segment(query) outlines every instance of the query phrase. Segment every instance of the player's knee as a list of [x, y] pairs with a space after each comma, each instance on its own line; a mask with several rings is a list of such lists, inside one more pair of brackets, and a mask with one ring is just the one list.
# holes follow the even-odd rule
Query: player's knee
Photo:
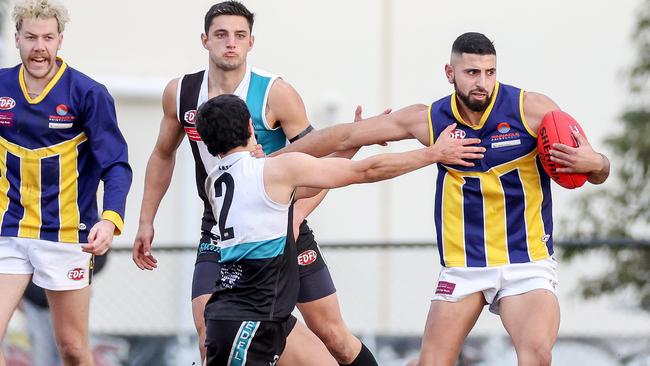
[[535, 358], [536, 360], [535, 364], [541, 366], [550, 366], [552, 361], [552, 351], [550, 347], [546, 348], [547, 347], [536, 350], [535, 354]]
[[523, 358], [520, 362], [520, 365], [543, 366], [547, 366], [551, 365], [552, 357], [552, 346], [542, 345], [536, 345], [538, 346], [528, 348], [524, 353]]
[[88, 350], [86, 346], [81, 342], [77, 341], [64, 341], [58, 344], [58, 349], [61, 357], [66, 365], [80, 365], [84, 364], [88, 356]]

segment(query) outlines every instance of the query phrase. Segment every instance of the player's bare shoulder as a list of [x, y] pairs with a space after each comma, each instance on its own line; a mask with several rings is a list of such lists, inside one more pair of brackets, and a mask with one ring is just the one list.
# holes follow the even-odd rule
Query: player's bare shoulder
[[297, 177], [305, 166], [305, 164], [309, 164], [309, 161], [315, 159], [306, 154], [298, 152], [291, 152], [265, 158], [264, 167], [264, 180], [266, 188], [271, 188], [271, 190], [280, 188], [281, 191], [288, 191], [283, 193], [283, 194], [292, 190]]
[[306, 113], [304, 103], [300, 95], [293, 86], [281, 78], [277, 78], [273, 83], [269, 92], [266, 115], [268, 121], [277, 121], [281, 123], [296, 120], [306, 120]]
[[537, 131], [544, 116], [550, 112], [561, 108], [550, 98], [544, 94], [533, 92], [524, 92], [523, 104], [524, 116], [528, 125], [533, 131]]
[[177, 120], [177, 91], [179, 83], [180, 78], [174, 78], [168, 82], [163, 92], [162, 99], [162, 105], [164, 114], [166, 118], [173, 118]]
[[429, 145], [429, 124], [428, 122], [429, 106], [422, 104], [414, 104], [398, 110], [388, 115], [390, 119], [400, 126], [410, 137], [415, 138], [425, 145]]

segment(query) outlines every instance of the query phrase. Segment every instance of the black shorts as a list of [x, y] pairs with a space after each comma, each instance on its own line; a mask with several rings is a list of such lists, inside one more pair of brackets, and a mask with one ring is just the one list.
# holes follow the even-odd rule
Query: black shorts
[[304, 303], [320, 299], [335, 293], [336, 289], [321, 251], [315, 239], [313, 232], [308, 226], [306, 220], [300, 224], [299, 235], [296, 241], [297, 253], [297, 260], [299, 267], [300, 286], [298, 297], [298, 303]]
[[283, 322], [267, 321], [250, 321], [206, 320], [206, 334], [207, 366], [237, 366], [241, 365], [254, 366], [275, 366], [285, 347], [287, 337], [294, 325], [296, 320], [293, 316]]
[[[300, 281], [300, 288], [298, 296], [298, 303], [304, 303], [320, 299], [335, 293], [336, 289], [322, 254], [311, 229], [307, 225], [305, 220], [300, 226], [299, 236], [296, 242]], [[209, 233], [203, 233], [198, 247], [192, 286], [192, 299], [205, 294], [211, 294], [215, 291], [216, 281], [220, 271], [218, 260], [217, 247], [213, 244]]]
[[208, 233], [203, 232], [197, 248], [197, 256], [193, 275], [192, 288], [192, 299], [202, 295], [211, 294], [216, 291], [216, 282], [220, 269], [218, 261], [218, 255], [217, 246], [212, 241], [212, 236]]

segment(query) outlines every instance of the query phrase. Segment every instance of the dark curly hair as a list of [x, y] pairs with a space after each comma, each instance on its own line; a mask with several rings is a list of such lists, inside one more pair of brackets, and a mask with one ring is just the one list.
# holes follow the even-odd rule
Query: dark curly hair
[[474, 32], [468, 32], [459, 36], [454, 42], [452, 46], [452, 54], [460, 55], [464, 53], [482, 55], [496, 55], [496, 51], [493, 42], [484, 35], [485, 34]]
[[196, 126], [198, 133], [212, 155], [224, 154], [236, 147], [242, 146], [246, 146], [251, 135], [249, 128], [250, 114], [247, 106], [243, 100], [237, 96], [230, 94], [225, 94], [213, 98], [201, 105], [197, 113]]
[[204, 23], [205, 34], [207, 35], [211, 24], [213, 19], [218, 16], [223, 15], [233, 15], [245, 17], [247, 21], [249, 26], [249, 30], [252, 34], [252, 29], [254, 21], [254, 14], [247, 9], [243, 4], [238, 1], [225, 1], [213, 5], [207, 12], [205, 16]]

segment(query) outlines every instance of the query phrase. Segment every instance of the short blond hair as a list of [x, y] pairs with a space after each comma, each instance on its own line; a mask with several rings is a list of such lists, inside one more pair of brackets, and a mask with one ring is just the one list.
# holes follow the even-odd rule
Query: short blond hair
[[13, 19], [14, 19], [17, 31], [21, 31], [23, 20], [26, 19], [35, 19], [54, 18], [57, 20], [58, 28], [58, 32], [61, 33], [64, 31], [65, 25], [69, 20], [69, 15], [67, 9], [62, 4], [55, 1], [45, 0], [23, 0], [16, 4], [13, 10]]

